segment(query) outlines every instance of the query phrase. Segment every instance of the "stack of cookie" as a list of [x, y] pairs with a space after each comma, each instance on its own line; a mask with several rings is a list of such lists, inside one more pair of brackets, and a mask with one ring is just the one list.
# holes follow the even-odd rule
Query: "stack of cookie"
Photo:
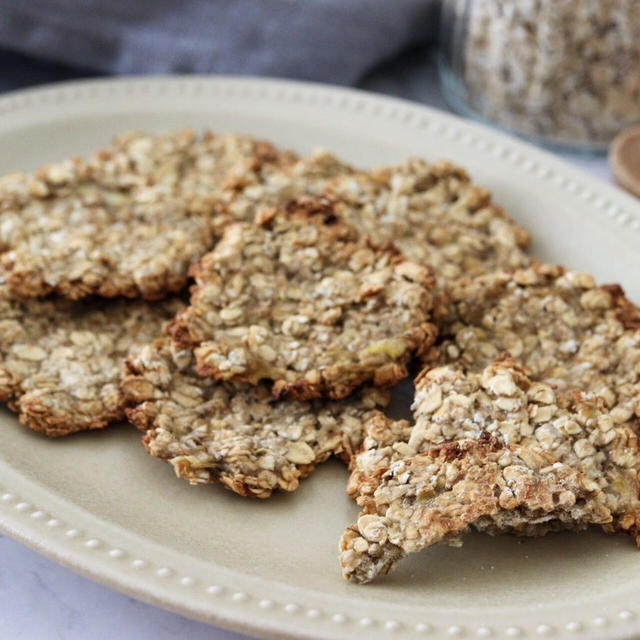
[[[362, 583], [388, 571], [404, 554], [438, 542], [456, 543], [469, 525], [490, 533], [507, 531], [528, 535], [598, 523], [609, 531], [639, 532], [637, 419], [640, 384], [640, 315], [617, 287], [596, 287], [590, 277], [535, 263], [524, 251], [530, 239], [462, 170], [445, 162], [430, 164], [416, 159], [379, 170], [359, 171], [322, 151], [303, 158], [248, 137], [182, 132], [150, 136], [130, 133], [90, 158], [46, 166], [34, 175], [16, 174], [0, 179], [0, 390], [25, 425], [52, 437], [101, 427], [125, 417], [144, 432], [143, 445], [191, 483], [219, 482], [241, 495], [266, 498], [276, 489], [291, 490], [320, 463], [334, 455], [351, 465], [349, 491], [364, 511], [342, 538], [341, 562], [345, 576]], [[415, 423], [389, 420], [384, 413], [391, 387], [419, 370], [413, 407]]]

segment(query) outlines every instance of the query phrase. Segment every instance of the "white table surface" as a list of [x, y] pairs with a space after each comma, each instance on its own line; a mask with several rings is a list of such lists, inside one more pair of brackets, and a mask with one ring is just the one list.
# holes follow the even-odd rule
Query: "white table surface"
[[[6, 537], [0, 536], [0, 637], [15, 640], [111, 640], [115, 637], [119, 640], [168, 640], [176, 638], [194, 640], [242, 640], [248, 637], [187, 619], [140, 602], [102, 586], [61, 567]], [[433, 63], [422, 52], [406, 56], [400, 61], [388, 65], [367, 77], [362, 86], [367, 89], [416, 100], [438, 108], [447, 108], [440, 92]], [[563, 154], [567, 160], [604, 180], [611, 180], [605, 158]]]

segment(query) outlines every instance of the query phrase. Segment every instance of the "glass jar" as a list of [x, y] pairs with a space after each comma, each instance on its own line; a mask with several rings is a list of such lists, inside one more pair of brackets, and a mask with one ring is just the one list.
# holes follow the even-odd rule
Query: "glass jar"
[[546, 144], [592, 151], [602, 151], [620, 129], [640, 121], [640, 0], [443, 0], [439, 63], [441, 80], [446, 99], [453, 108], [464, 115], [491, 121], [509, 130]]

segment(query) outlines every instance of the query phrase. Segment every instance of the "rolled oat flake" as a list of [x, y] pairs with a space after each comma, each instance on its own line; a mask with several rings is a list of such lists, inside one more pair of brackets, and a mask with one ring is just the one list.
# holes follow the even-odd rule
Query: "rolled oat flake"
[[490, 120], [517, 133], [545, 142], [591, 150], [602, 150], [622, 128], [640, 122], [640, 3], [635, 0], [475, 0], [463, 2], [454, 0], [445, 7], [442, 25], [443, 32], [442, 79], [448, 99], [458, 110]]

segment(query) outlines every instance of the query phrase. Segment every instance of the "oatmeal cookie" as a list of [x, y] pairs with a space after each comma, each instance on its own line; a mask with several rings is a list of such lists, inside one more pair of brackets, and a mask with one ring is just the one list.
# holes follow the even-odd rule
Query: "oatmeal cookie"
[[472, 183], [465, 171], [447, 162], [430, 163], [417, 159], [411, 159], [399, 165], [371, 171], [340, 175], [327, 184], [326, 195], [335, 200], [337, 213], [376, 242], [392, 241], [400, 249], [407, 259], [420, 264], [428, 264], [433, 268], [441, 285], [465, 275], [474, 276], [500, 269], [507, 270], [521, 268], [529, 264], [530, 259], [524, 252], [530, 241], [528, 233], [512, 221], [501, 208], [492, 203], [490, 194], [487, 190]]
[[178, 347], [166, 337], [146, 347], [127, 361], [127, 374], [122, 381], [122, 390], [131, 406], [127, 411], [128, 419], [145, 433], [143, 442], [150, 455], [169, 461], [178, 475], [193, 484], [219, 482], [240, 495], [262, 498], [269, 497], [274, 489], [296, 490], [300, 479], [310, 474], [317, 465], [334, 454], [347, 461], [361, 442], [361, 425], [366, 416], [377, 407], [384, 407], [388, 401], [388, 392], [374, 388], [368, 388], [345, 400], [335, 401], [314, 400], [310, 402], [277, 401], [264, 384], [252, 386], [215, 381], [197, 374], [192, 352]]
[[142, 301], [91, 301], [81, 303], [58, 299], [20, 301], [12, 298], [7, 286], [0, 283], [0, 399], [19, 415], [20, 421], [34, 430], [50, 436], [62, 436], [78, 431], [105, 427], [109, 423], [124, 418], [123, 398], [118, 386], [124, 359], [134, 349], [161, 335], [163, 323], [171, 318], [183, 303], [174, 298], [153, 304]]
[[531, 536], [563, 529], [580, 530], [596, 523], [608, 532], [627, 531], [640, 545], [640, 456], [637, 419], [619, 424], [601, 397], [578, 391], [563, 393], [542, 382], [532, 381], [511, 357], [494, 362], [480, 372], [465, 373], [449, 365], [425, 372], [418, 381], [414, 406], [415, 424], [390, 420], [377, 412], [365, 423], [365, 437], [361, 452], [354, 457], [349, 489], [364, 510], [357, 524], [347, 528], [341, 543], [341, 563], [346, 577], [361, 583], [388, 572], [399, 558], [436, 543], [461, 544], [461, 536], [470, 526], [490, 534], [509, 533]]
[[178, 291], [186, 284], [189, 265], [214, 245], [216, 224], [226, 216], [221, 210], [222, 193], [258, 172], [267, 172], [266, 166], [283, 166], [295, 159], [291, 154], [281, 153], [267, 143], [232, 135], [217, 136], [210, 133], [198, 136], [189, 130], [176, 133], [153, 135], [131, 134], [118, 138], [112, 146], [97, 153], [87, 161], [78, 158], [45, 166], [32, 175], [23, 173], [11, 174], [0, 179], [0, 262], [6, 271], [7, 282], [15, 293], [24, 298], [42, 296], [52, 292], [71, 299], [79, 299], [93, 294], [106, 297], [123, 296], [157, 299]]
[[[569, 466], [553, 462], [553, 456], [540, 456], [546, 466], [541, 469], [529, 468], [527, 456], [521, 457], [522, 447], [503, 448], [472, 441], [459, 441], [431, 448], [427, 453], [403, 459], [381, 478], [380, 488], [373, 496], [370, 511], [364, 510], [355, 524], [346, 530], [341, 540], [340, 560], [345, 577], [356, 582], [368, 582], [389, 572], [398, 560], [408, 553], [418, 551], [436, 543], [459, 544], [459, 536], [471, 525], [495, 533], [509, 532], [523, 535], [540, 534], [544, 531], [564, 529], [581, 529], [592, 523], [606, 525], [612, 520], [604, 496], [595, 483]], [[532, 530], [532, 523], [548, 521]], [[506, 456], [510, 463], [501, 463]]]
[[[590, 276], [545, 264], [511, 274], [499, 273], [454, 283], [448, 289], [450, 312], [441, 322], [443, 337], [436, 360], [417, 378], [413, 424], [374, 414], [366, 423], [362, 450], [354, 457], [348, 491], [360, 502], [366, 515], [376, 515], [376, 527], [384, 529], [391, 546], [371, 549], [354, 526], [344, 534], [341, 561], [346, 575], [361, 582], [386, 572], [404, 554], [441, 541], [457, 541], [469, 525], [484, 531], [539, 535], [558, 528], [580, 529], [598, 523], [607, 531], [627, 531], [640, 544], [640, 457], [637, 434], [640, 430], [640, 311], [625, 298], [620, 286], [596, 286]], [[529, 480], [520, 486], [507, 475], [526, 473]], [[538, 501], [555, 495], [546, 509]]]
[[433, 300], [431, 292], [432, 278], [428, 269], [406, 261], [391, 248], [380, 248], [359, 237], [356, 229], [337, 220], [332, 207], [324, 199], [305, 198], [292, 201], [286, 210], [262, 209], [254, 225], [236, 224], [229, 227], [220, 243], [191, 270], [196, 280], [190, 304], [169, 327], [170, 335], [183, 347], [195, 349], [198, 373], [221, 380], [233, 380], [254, 384], [263, 379], [274, 380], [274, 395], [305, 399], [327, 395], [335, 399], [344, 397], [359, 385], [371, 381], [377, 386], [391, 386], [407, 375], [406, 365], [413, 353], [424, 354], [435, 339], [435, 329], [429, 321]]

